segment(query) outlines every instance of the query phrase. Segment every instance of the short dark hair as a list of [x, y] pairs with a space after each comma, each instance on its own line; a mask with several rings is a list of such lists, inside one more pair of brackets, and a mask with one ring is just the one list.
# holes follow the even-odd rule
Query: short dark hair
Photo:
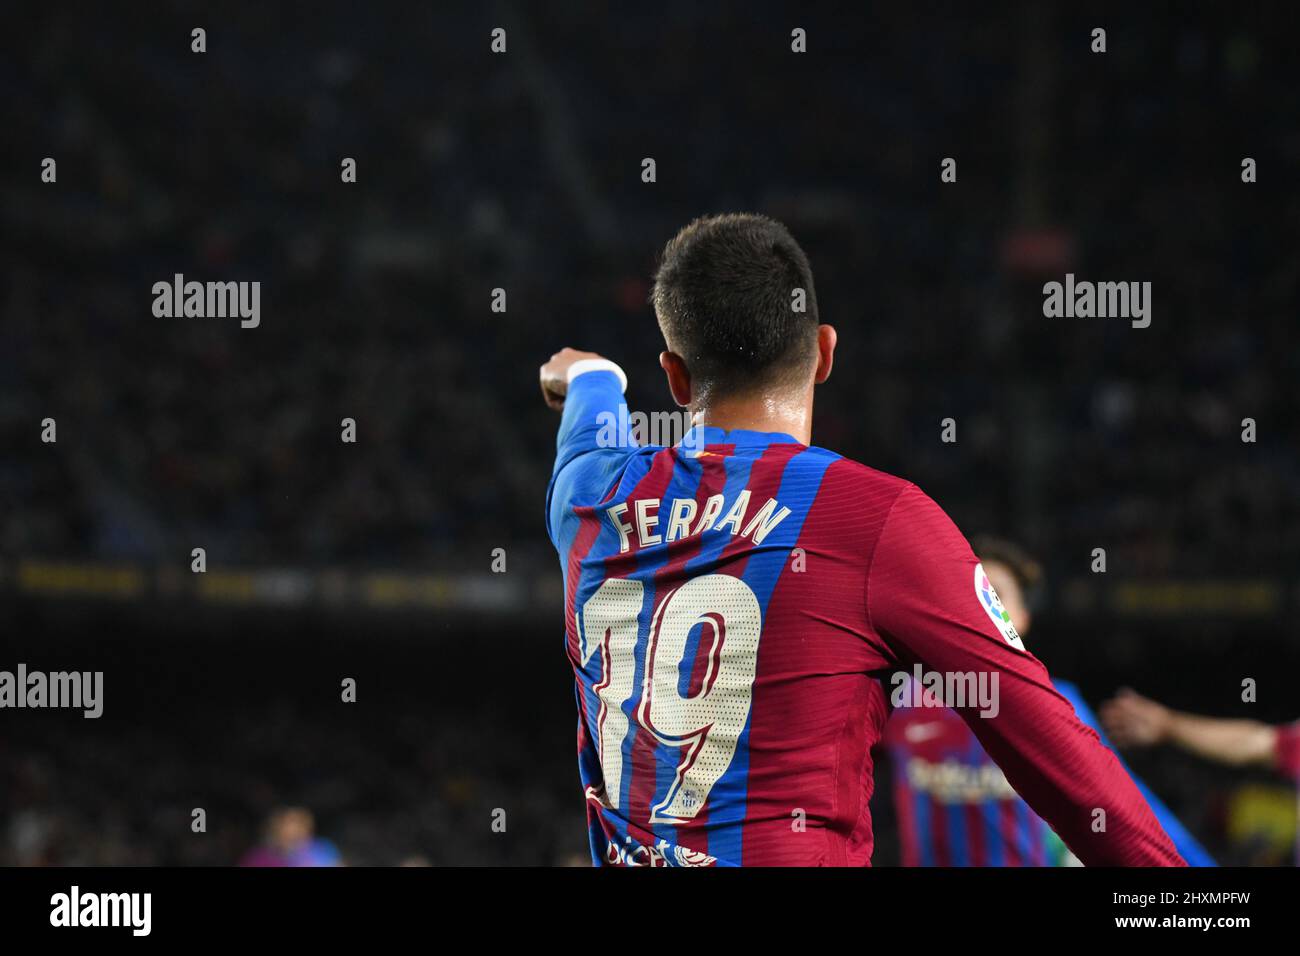
[[[819, 319], [812, 274], [806, 255], [785, 227], [771, 218], [753, 214], [728, 214], [695, 219], [665, 245], [650, 298], [668, 346], [683, 357], [696, 385], [708, 392], [741, 393], [772, 385], [798, 382], [815, 352]], [[802, 311], [796, 311], [795, 289], [803, 290]]]
[[1022, 547], [1010, 541], [992, 536], [982, 535], [974, 538], [971, 542], [972, 549], [980, 562], [993, 562], [1001, 564], [1008, 569], [1017, 582], [1027, 602], [1043, 581], [1043, 572], [1040, 563], [1035, 559]]

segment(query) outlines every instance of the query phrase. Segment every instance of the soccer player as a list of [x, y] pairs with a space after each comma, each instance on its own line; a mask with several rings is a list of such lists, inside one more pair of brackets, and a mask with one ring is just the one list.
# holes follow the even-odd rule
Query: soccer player
[[1170, 744], [1209, 760], [1231, 766], [1257, 766], [1270, 767], [1293, 779], [1300, 779], [1300, 721], [1279, 726], [1246, 719], [1223, 719], [1206, 717], [1172, 710], [1129, 689], [1124, 689], [1113, 699], [1102, 705], [1102, 722], [1122, 747]]
[[814, 387], [830, 375], [837, 332], [819, 321], [811, 270], [803, 251], [782, 225], [754, 214], [695, 220], [667, 244], [654, 283], [653, 304], [667, 347], [659, 357], [672, 397], [690, 413], [693, 428], [675, 446], [633, 446], [610, 423], [626, 420], [624, 372], [596, 354], [563, 349], [539, 370], [545, 400], [563, 412], [547, 500], [547, 528], [564, 570], [567, 653], [575, 675], [579, 757], [594, 862], [630, 865], [867, 865], [871, 857], [872, 745], [879, 741], [888, 709], [879, 675], [917, 665], [947, 677], [1000, 676], [997, 716], [963, 705], [958, 711], [1019, 793], [1088, 865], [1180, 865], [1184, 863], [1119, 762], [1052, 686], [1044, 666], [1024, 649], [963, 536], [939, 507], [912, 484], [810, 445]]
[[[1023, 866], [1071, 865], [1077, 862], [1046, 823], [1025, 804], [961, 718], [949, 708], [899, 706], [886, 725], [884, 741], [893, 766], [895, 810], [899, 823], [902, 862], [906, 866]], [[990, 537], [973, 541], [975, 553], [1018, 633], [1027, 638], [1032, 621], [1029, 596], [1041, 583], [1041, 566], [1016, 545]], [[1214, 861], [1180, 822], [1136, 777], [1135, 783], [1183, 858], [1193, 866], [1214, 866]], [[1109, 747], [1096, 718], [1075, 685], [1053, 677], [1053, 687], [1069, 701], [1079, 719], [1094, 730]], [[899, 696], [904, 705], [914, 699], [905, 686]]]

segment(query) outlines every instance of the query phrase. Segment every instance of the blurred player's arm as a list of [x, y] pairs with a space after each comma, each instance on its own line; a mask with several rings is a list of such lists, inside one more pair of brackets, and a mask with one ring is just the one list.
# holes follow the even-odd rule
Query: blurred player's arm
[[977, 561], [965, 539], [944, 512], [917, 488], [909, 485], [898, 495], [879, 537], [868, 574], [867, 606], [873, 627], [906, 665], [917, 663], [941, 675], [970, 673], [997, 676], [996, 715], [982, 716], [980, 706], [955, 707], [1013, 786], [1085, 865], [1186, 865], [1117, 758], [1076, 715], [1069, 702], [1054, 689], [1044, 666], [1035, 657], [1011, 644], [1015, 634], [1006, 625], [996, 626], [976, 592], [975, 571]]
[[1125, 688], [1113, 699], [1104, 704], [1101, 711], [1103, 725], [1119, 746], [1173, 745], [1209, 760], [1232, 766], [1270, 766], [1287, 771], [1289, 735], [1295, 735], [1292, 728], [1278, 727], [1247, 719], [1217, 719], [1173, 710]]
[[623, 393], [626, 387], [626, 376], [619, 366], [595, 353], [566, 348], [554, 354], [539, 370], [541, 389], [548, 408], [563, 411], [557, 437], [557, 454], [547, 494], [547, 525], [554, 542], [557, 510], [576, 501], [599, 497], [625, 461], [629, 450], [625, 441], [610, 443], [607, 439], [611, 434], [618, 437], [617, 422], [627, 422]]

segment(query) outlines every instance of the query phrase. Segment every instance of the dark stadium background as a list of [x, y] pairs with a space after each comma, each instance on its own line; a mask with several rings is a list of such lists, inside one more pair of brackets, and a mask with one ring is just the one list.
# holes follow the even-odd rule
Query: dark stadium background
[[[1030, 645], [1095, 704], [1124, 683], [1181, 708], [1276, 721], [1296, 718], [1300, 413], [1296, 398], [1300, 137], [1294, 18], [1287, 5], [1073, 5], [473, 4], [24, 4], [7, 11], [0, 66], [4, 177], [0, 181], [0, 666], [105, 671], [105, 715], [0, 712], [0, 864], [231, 864], [241, 859], [276, 806], [304, 805], [350, 863], [560, 864], [586, 853], [570, 676], [562, 653], [558, 566], [544, 535], [543, 502], [556, 421], [537, 396], [536, 366], [563, 344], [601, 351], [627, 368], [633, 409], [666, 409], [647, 291], [657, 249], [700, 213], [756, 209], [786, 221], [812, 259], [822, 315], [841, 332], [835, 375], [818, 397], [816, 441], [919, 483], [968, 533], [995, 532], [1030, 546], [1049, 571]], [[1132, 755], [1131, 764], [1224, 863], [1290, 862], [1295, 791], [1266, 774], [1228, 772], [1168, 751]], [[1153, 281], [1153, 324], [1043, 318], [1041, 283], [1068, 270], [1084, 278]], [[262, 321], [153, 318], [151, 285], [174, 275], [262, 282]], [[874, 802], [879, 865], [898, 860], [884, 767]], [[1108, 53], [1088, 52], [1092, 27], [1108, 29]], [[808, 54], [790, 53], [791, 28], [808, 30]], [[189, 572], [191, 548], [207, 548], [207, 574]], [[39, 182], [43, 157], [58, 158], [57, 184]], [[358, 183], [339, 182], [342, 157], [358, 160]], [[1242, 157], [1258, 160], [1259, 183], [1240, 182]], [[357, 419], [358, 443], [339, 442], [341, 418]], [[945, 156], [958, 159], [958, 183], [938, 182]], [[958, 443], [939, 442], [942, 418], [958, 420]], [[339, 702], [342, 678], [358, 680], [358, 703]], [[507, 29], [508, 54], [488, 51], [495, 26]], [[39, 441], [42, 418], [57, 419], [57, 445]], [[193, 27], [207, 29], [208, 53], [189, 52]], [[1240, 703], [1244, 677], [1258, 680], [1259, 703]], [[207, 809], [208, 833], [189, 832], [193, 807]], [[1089, 573], [1094, 547], [1107, 549], [1108, 573]], [[1239, 441], [1244, 416], [1258, 421], [1258, 443]], [[656, 158], [658, 182], [641, 183], [642, 158]], [[495, 287], [508, 291], [507, 313], [489, 311]], [[505, 548], [507, 573], [491, 573], [493, 549]], [[507, 832], [491, 831], [493, 809], [507, 810]]]

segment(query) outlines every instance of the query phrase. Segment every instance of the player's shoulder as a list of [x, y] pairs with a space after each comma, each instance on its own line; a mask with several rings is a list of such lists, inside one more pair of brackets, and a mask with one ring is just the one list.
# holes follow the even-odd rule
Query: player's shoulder
[[969, 546], [952, 520], [938, 503], [912, 481], [841, 456], [834, 456], [838, 459], [826, 470], [817, 498], [827, 497], [835, 504], [837, 513], [854, 515], [854, 524], [879, 541], [889, 530], [893, 544], [918, 557], [964, 550], [969, 552]]
[[826, 469], [824, 482], [828, 488], [848, 492], [888, 509], [902, 493], [924, 495], [911, 481], [878, 469], [818, 446], [809, 446], [805, 454], [815, 461], [824, 461]]

